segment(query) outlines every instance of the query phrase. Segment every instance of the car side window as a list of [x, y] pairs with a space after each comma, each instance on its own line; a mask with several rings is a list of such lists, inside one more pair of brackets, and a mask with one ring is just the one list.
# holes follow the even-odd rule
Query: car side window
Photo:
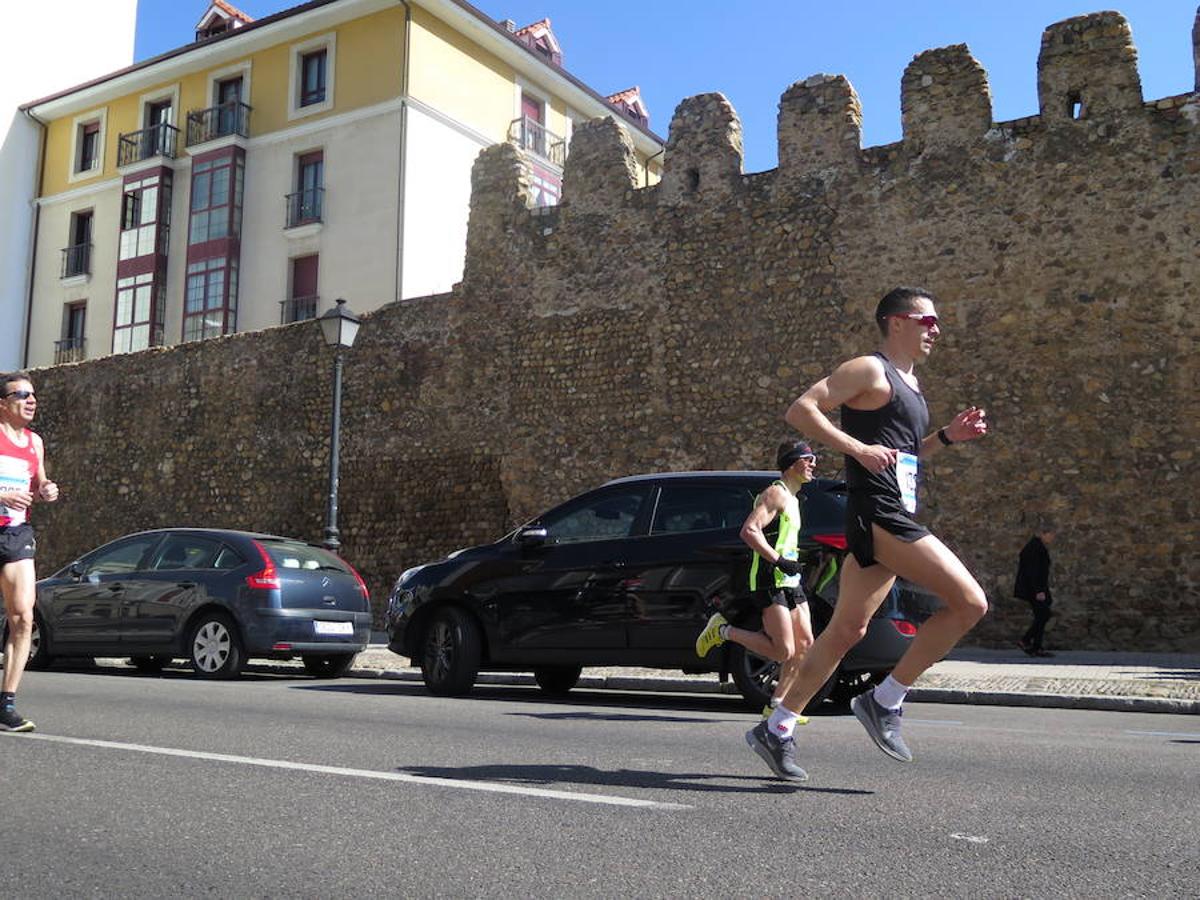
[[541, 525], [546, 528], [548, 540], [553, 543], [576, 543], [588, 541], [617, 539], [630, 536], [647, 495], [646, 487], [639, 487], [634, 489], [605, 492], [576, 504], [548, 513], [541, 521]]
[[126, 574], [137, 570], [142, 559], [146, 554], [160, 539], [159, 534], [145, 537], [132, 539], [102, 550], [83, 562], [83, 576], [121, 574]]
[[651, 528], [651, 534], [668, 534], [740, 527], [753, 507], [755, 493], [744, 486], [713, 484], [679, 484], [667, 482], [663, 486]]
[[230, 570], [239, 567], [244, 563], [244, 559], [235, 551], [231, 548], [223, 545], [218, 552], [211, 566], [214, 570]]
[[155, 571], [193, 570], [211, 568], [211, 562], [221, 548], [220, 543], [207, 538], [184, 534], [172, 534], [163, 543], [149, 568]]

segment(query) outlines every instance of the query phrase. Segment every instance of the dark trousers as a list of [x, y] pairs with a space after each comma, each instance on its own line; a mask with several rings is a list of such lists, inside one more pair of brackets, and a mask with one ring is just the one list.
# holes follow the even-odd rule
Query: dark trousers
[[1050, 601], [1029, 601], [1033, 615], [1033, 622], [1021, 640], [1022, 644], [1032, 650], [1042, 650], [1044, 631], [1047, 623], [1052, 615]]

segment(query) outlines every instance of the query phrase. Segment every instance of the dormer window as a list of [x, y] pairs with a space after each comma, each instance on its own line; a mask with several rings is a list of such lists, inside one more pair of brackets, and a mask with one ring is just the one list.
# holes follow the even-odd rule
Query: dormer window
[[253, 22], [253, 18], [223, 0], [214, 0], [195, 27], [196, 40], [200, 41], [233, 31]]

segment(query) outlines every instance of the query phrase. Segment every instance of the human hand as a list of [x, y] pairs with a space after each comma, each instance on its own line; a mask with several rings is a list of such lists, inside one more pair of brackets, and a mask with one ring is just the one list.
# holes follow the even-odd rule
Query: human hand
[[12, 490], [0, 493], [0, 504], [9, 508], [20, 510], [28, 509], [33, 502], [34, 496], [31, 492], [20, 490]]
[[775, 561], [774, 566], [788, 576], [792, 576], [800, 574], [802, 570], [801, 564], [798, 560], [786, 558], [782, 556]]
[[53, 502], [57, 500], [59, 495], [59, 490], [57, 484], [52, 481], [45, 481], [39, 488], [39, 495], [40, 499], [46, 502]]
[[891, 466], [896, 465], [898, 450], [878, 445], [868, 445], [861, 451], [854, 455], [858, 462], [871, 473], [878, 473]]
[[951, 422], [944, 430], [947, 437], [954, 443], [964, 442], [982, 437], [987, 433], [988, 429], [985, 410], [977, 407], [971, 406], [957, 414]]
[[1035, 595], [1035, 599], [1039, 601], [1044, 602], [1046, 598], [1045, 592], [1037, 592]]

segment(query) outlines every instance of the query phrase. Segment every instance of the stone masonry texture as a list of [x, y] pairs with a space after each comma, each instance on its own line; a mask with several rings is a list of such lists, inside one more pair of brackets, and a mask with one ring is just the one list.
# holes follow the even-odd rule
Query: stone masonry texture
[[[860, 108], [852, 86], [841, 76], [814, 75], [787, 88], [780, 103], [779, 169], [743, 175], [740, 121], [725, 97], [710, 93], [682, 101], [672, 122], [662, 184], [637, 187], [629, 143], [609, 121], [590, 122], [574, 135], [560, 208], [529, 210], [529, 172], [513, 146], [492, 146], [475, 163], [465, 279], [451, 294], [393, 304], [369, 315], [345, 363], [340, 516], [345, 556], [363, 572], [379, 612], [399, 572], [461, 546], [492, 540], [542, 509], [612, 477], [648, 470], [768, 468], [791, 400], [842, 360], [875, 349], [874, 304], [893, 285], [922, 285], [936, 294], [944, 333], [920, 376], [937, 426], [970, 403], [986, 407], [993, 432], [983, 441], [941, 452], [925, 469], [922, 517], [976, 572], [994, 607], [967, 641], [1006, 646], [1024, 628], [1029, 611], [1010, 596], [1017, 553], [1041, 515], [1059, 521], [1054, 576], [1058, 612], [1048, 639], [1065, 648], [1194, 651], [1200, 649], [1197, 312], [1200, 264], [1200, 93], [1144, 101], [1129, 26], [1118, 13], [1101, 13], [1054, 24], [1045, 31], [1039, 64], [1039, 115], [993, 123], [986, 73], [962, 44], [918, 55], [902, 76], [903, 141], [860, 150]], [[168, 524], [236, 527], [320, 539], [325, 509], [332, 357], [312, 322], [38, 371], [39, 423], [62, 502], [35, 509], [43, 574], [120, 533]], [[820, 473], [834, 476], [841, 461], [826, 454]]]

